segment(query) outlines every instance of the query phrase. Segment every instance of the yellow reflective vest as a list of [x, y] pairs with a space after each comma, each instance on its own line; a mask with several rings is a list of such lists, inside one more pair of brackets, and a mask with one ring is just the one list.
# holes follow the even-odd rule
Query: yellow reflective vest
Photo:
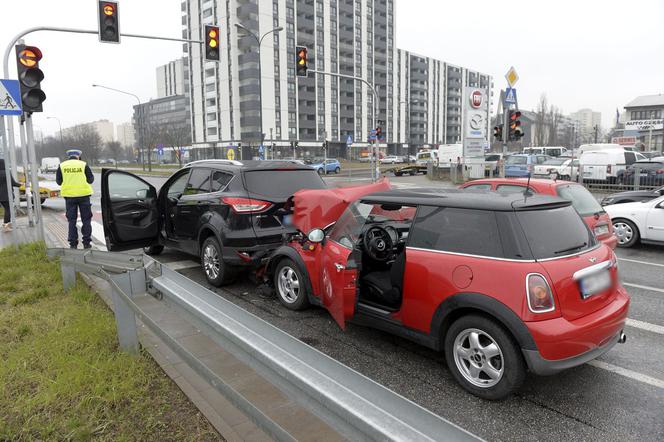
[[61, 163], [60, 167], [62, 175], [61, 196], [66, 197], [80, 197], [92, 195], [93, 191], [92, 187], [87, 181], [85, 173], [86, 163], [80, 160], [71, 159]]

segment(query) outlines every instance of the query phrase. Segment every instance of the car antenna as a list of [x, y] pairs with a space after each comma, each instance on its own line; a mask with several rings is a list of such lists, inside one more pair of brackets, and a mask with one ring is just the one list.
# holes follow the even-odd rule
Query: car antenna
[[529, 186], [532, 174], [530, 171], [528, 174], [528, 178], [526, 188], [524, 191], [524, 201], [528, 196], [532, 196], [532, 193]]

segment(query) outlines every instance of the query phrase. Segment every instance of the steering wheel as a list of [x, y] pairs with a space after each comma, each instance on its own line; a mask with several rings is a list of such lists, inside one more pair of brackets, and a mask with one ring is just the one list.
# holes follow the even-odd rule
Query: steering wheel
[[384, 228], [380, 226], [372, 226], [366, 230], [363, 236], [363, 243], [364, 249], [371, 258], [377, 261], [382, 261], [380, 262], [388, 261], [392, 256], [394, 245], [393, 240], [388, 231]]

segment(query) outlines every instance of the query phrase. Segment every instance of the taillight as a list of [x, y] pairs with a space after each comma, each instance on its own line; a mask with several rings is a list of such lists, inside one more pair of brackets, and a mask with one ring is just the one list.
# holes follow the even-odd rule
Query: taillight
[[248, 198], [241, 198], [225, 197], [227, 198], [222, 198], [222, 202], [230, 206], [233, 211], [240, 214], [257, 213], [262, 212], [270, 208], [273, 205], [269, 202]]
[[555, 308], [552, 292], [544, 276], [537, 273], [530, 273], [526, 278], [527, 300], [530, 311], [534, 313], [543, 313], [553, 311]]
[[656, 174], [664, 174], [664, 169], [658, 169], [657, 171], [656, 169]]
[[612, 166], [611, 165], [607, 165], [606, 173], [609, 174], [610, 174], [612, 170]]

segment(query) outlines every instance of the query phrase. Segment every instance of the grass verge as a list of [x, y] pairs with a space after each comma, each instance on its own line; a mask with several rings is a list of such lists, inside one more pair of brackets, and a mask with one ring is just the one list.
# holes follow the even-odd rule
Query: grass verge
[[134, 357], [118, 350], [114, 316], [100, 298], [81, 282], [67, 294], [63, 292], [58, 262], [47, 260], [43, 243], [21, 245], [19, 253], [8, 247], [0, 251], [0, 369], [0, 440], [219, 440], [220, 436], [173, 382], [169, 379], [147, 353]]

